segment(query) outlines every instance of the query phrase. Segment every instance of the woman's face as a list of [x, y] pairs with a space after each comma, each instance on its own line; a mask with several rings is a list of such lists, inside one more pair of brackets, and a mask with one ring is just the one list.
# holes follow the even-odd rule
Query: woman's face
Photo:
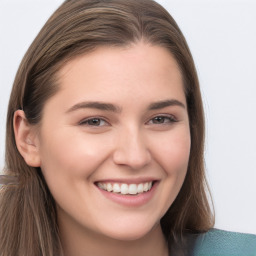
[[181, 74], [175, 60], [166, 49], [141, 43], [124, 48], [112, 47], [101, 48], [72, 60], [63, 67], [58, 74], [60, 89], [54, 96], [47, 101], [43, 111], [43, 116], [38, 138], [39, 153], [42, 171], [51, 192], [57, 204], [57, 212], [60, 226], [67, 230], [77, 229], [113, 238], [127, 240], [137, 239], [146, 235], [155, 227], [160, 225], [160, 220], [173, 202], [181, 187], [186, 174], [190, 150], [190, 136], [188, 115]]

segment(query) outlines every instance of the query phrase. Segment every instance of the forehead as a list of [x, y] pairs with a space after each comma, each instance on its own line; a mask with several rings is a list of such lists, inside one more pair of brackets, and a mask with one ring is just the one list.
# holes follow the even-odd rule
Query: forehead
[[152, 97], [153, 95], [161, 100], [168, 94], [174, 94], [178, 97], [185, 99], [182, 80], [182, 76], [176, 61], [168, 50], [159, 46], [154, 46], [140, 42], [140, 43], [123, 47], [101, 47], [91, 52], [76, 57], [64, 65], [60, 70], [58, 74], [58, 80], [61, 91], [68, 92], [70, 98], [78, 93], [82, 97], [90, 97], [91, 94], [99, 100], [105, 96], [110, 98], [114, 98], [118, 94], [124, 94], [128, 97], [140, 100], [148, 96]]

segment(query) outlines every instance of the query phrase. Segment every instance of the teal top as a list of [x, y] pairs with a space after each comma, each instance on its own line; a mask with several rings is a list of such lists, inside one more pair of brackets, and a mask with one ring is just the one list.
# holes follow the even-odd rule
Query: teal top
[[196, 238], [193, 248], [194, 246], [191, 256], [256, 256], [256, 235], [246, 234], [234, 232], [230, 232], [216, 229], [212, 229], [206, 233], [200, 235]]

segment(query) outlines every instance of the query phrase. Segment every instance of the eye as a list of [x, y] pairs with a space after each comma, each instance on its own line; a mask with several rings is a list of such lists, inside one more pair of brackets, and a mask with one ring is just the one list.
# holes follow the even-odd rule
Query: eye
[[171, 115], [158, 115], [160, 116], [156, 116], [151, 119], [148, 123], [149, 124], [170, 124], [178, 121]]
[[108, 124], [105, 120], [101, 119], [103, 118], [94, 117], [95, 118], [91, 118], [83, 120], [78, 124], [80, 125], [95, 126], [97, 127], [109, 125]]

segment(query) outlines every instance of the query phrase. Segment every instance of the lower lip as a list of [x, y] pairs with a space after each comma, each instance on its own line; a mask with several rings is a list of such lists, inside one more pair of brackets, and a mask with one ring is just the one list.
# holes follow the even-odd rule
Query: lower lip
[[102, 189], [101, 189], [95, 185], [100, 192], [108, 199], [118, 204], [130, 207], [138, 207], [144, 205], [150, 201], [153, 197], [155, 193], [158, 183], [159, 182], [154, 182], [154, 184], [150, 190], [146, 192], [141, 193], [136, 195], [128, 195], [118, 194], [106, 191]]

